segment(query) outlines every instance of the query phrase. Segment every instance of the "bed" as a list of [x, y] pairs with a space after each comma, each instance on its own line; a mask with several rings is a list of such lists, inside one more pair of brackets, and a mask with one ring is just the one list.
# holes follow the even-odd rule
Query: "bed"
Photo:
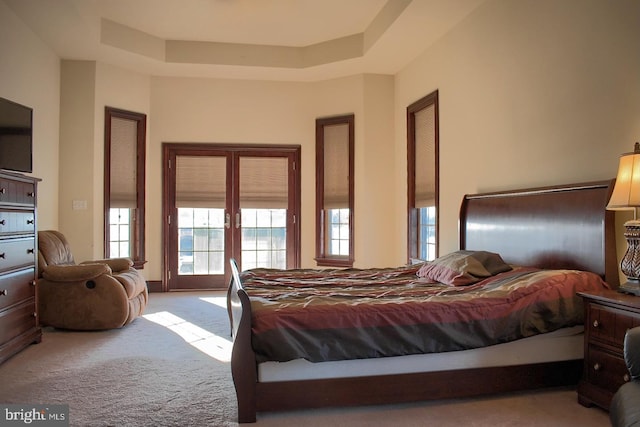
[[[496, 336], [490, 345], [472, 345], [441, 349], [427, 348], [423, 355], [419, 348], [396, 355], [392, 353], [394, 345], [376, 350], [376, 355], [358, 353], [350, 358], [349, 353], [333, 354], [320, 344], [316, 350], [307, 342], [291, 345], [302, 353], [276, 354], [294, 340], [289, 336], [277, 337], [259, 332], [269, 330], [269, 322], [280, 321], [270, 313], [261, 319], [262, 306], [256, 302], [272, 292], [268, 280], [286, 283], [295, 287], [296, 275], [312, 275], [315, 282], [318, 270], [238, 272], [232, 260], [233, 275], [228, 291], [228, 307], [233, 340], [231, 368], [238, 401], [238, 419], [240, 423], [255, 422], [257, 412], [319, 407], [393, 403], [473, 396], [544, 387], [578, 384], [582, 371], [583, 345], [581, 317], [537, 334], [525, 334], [508, 341]], [[593, 276], [604, 286], [616, 287], [618, 283], [614, 214], [605, 209], [614, 181], [599, 182], [469, 195], [463, 198], [460, 213], [460, 249], [473, 254], [484, 253], [498, 254], [503, 262], [514, 268], [490, 275], [489, 279], [506, 275], [543, 274], [550, 269]], [[364, 276], [382, 271], [390, 281], [386, 288], [395, 291], [405, 273], [415, 276], [420, 266], [404, 266], [394, 269], [357, 270], [356, 275]], [[351, 272], [331, 270], [349, 284], [360, 283], [357, 278], [343, 276]], [[491, 332], [495, 326], [481, 325], [471, 329], [472, 333]], [[408, 329], [401, 333], [418, 336], [422, 330]], [[390, 328], [381, 340], [387, 343], [394, 332]], [[346, 329], [346, 336], [352, 336], [359, 328]], [[261, 345], [272, 341], [277, 344], [266, 350]], [[381, 327], [361, 328], [379, 332]], [[335, 322], [328, 316], [325, 322]]]

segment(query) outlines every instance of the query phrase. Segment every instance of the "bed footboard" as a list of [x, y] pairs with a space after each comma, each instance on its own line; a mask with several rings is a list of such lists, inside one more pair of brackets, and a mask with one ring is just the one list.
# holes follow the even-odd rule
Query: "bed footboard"
[[256, 399], [257, 365], [251, 342], [251, 308], [249, 298], [242, 286], [236, 262], [231, 258], [232, 279], [230, 283], [227, 300], [233, 344], [231, 360], [231, 370], [237, 397], [238, 413], [238, 423], [244, 423], [256, 422]]

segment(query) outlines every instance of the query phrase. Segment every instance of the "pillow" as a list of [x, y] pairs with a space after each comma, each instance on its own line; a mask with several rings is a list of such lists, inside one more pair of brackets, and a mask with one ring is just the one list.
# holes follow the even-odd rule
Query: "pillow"
[[477, 282], [483, 279], [512, 269], [509, 265], [504, 262], [499, 254], [485, 251], [480, 251], [460, 250], [441, 257], [431, 262], [425, 263], [416, 273], [419, 277], [426, 278], [442, 283], [454, 286], [466, 286]]

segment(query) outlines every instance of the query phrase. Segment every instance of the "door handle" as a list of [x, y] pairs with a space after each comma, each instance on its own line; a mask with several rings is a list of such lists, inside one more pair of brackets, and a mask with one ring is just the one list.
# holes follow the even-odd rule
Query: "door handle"
[[240, 228], [241, 225], [240, 220], [240, 213], [236, 213], [235, 216], [235, 224], [236, 228]]
[[231, 221], [230, 215], [231, 214], [227, 213], [225, 215], [225, 221], [224, 225], [226, 229], [229, 229], [231, 225], [230, 223]]

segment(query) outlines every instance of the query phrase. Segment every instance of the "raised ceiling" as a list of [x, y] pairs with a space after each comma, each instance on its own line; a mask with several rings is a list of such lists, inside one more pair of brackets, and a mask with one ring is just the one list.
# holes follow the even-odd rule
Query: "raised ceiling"
[[307, 81], [326, 79], [361, 73], [395, 74], [486, 0], [114, 0], [3, 0], [23, 22], [63, 59], [96, 60], [153, 75]]

